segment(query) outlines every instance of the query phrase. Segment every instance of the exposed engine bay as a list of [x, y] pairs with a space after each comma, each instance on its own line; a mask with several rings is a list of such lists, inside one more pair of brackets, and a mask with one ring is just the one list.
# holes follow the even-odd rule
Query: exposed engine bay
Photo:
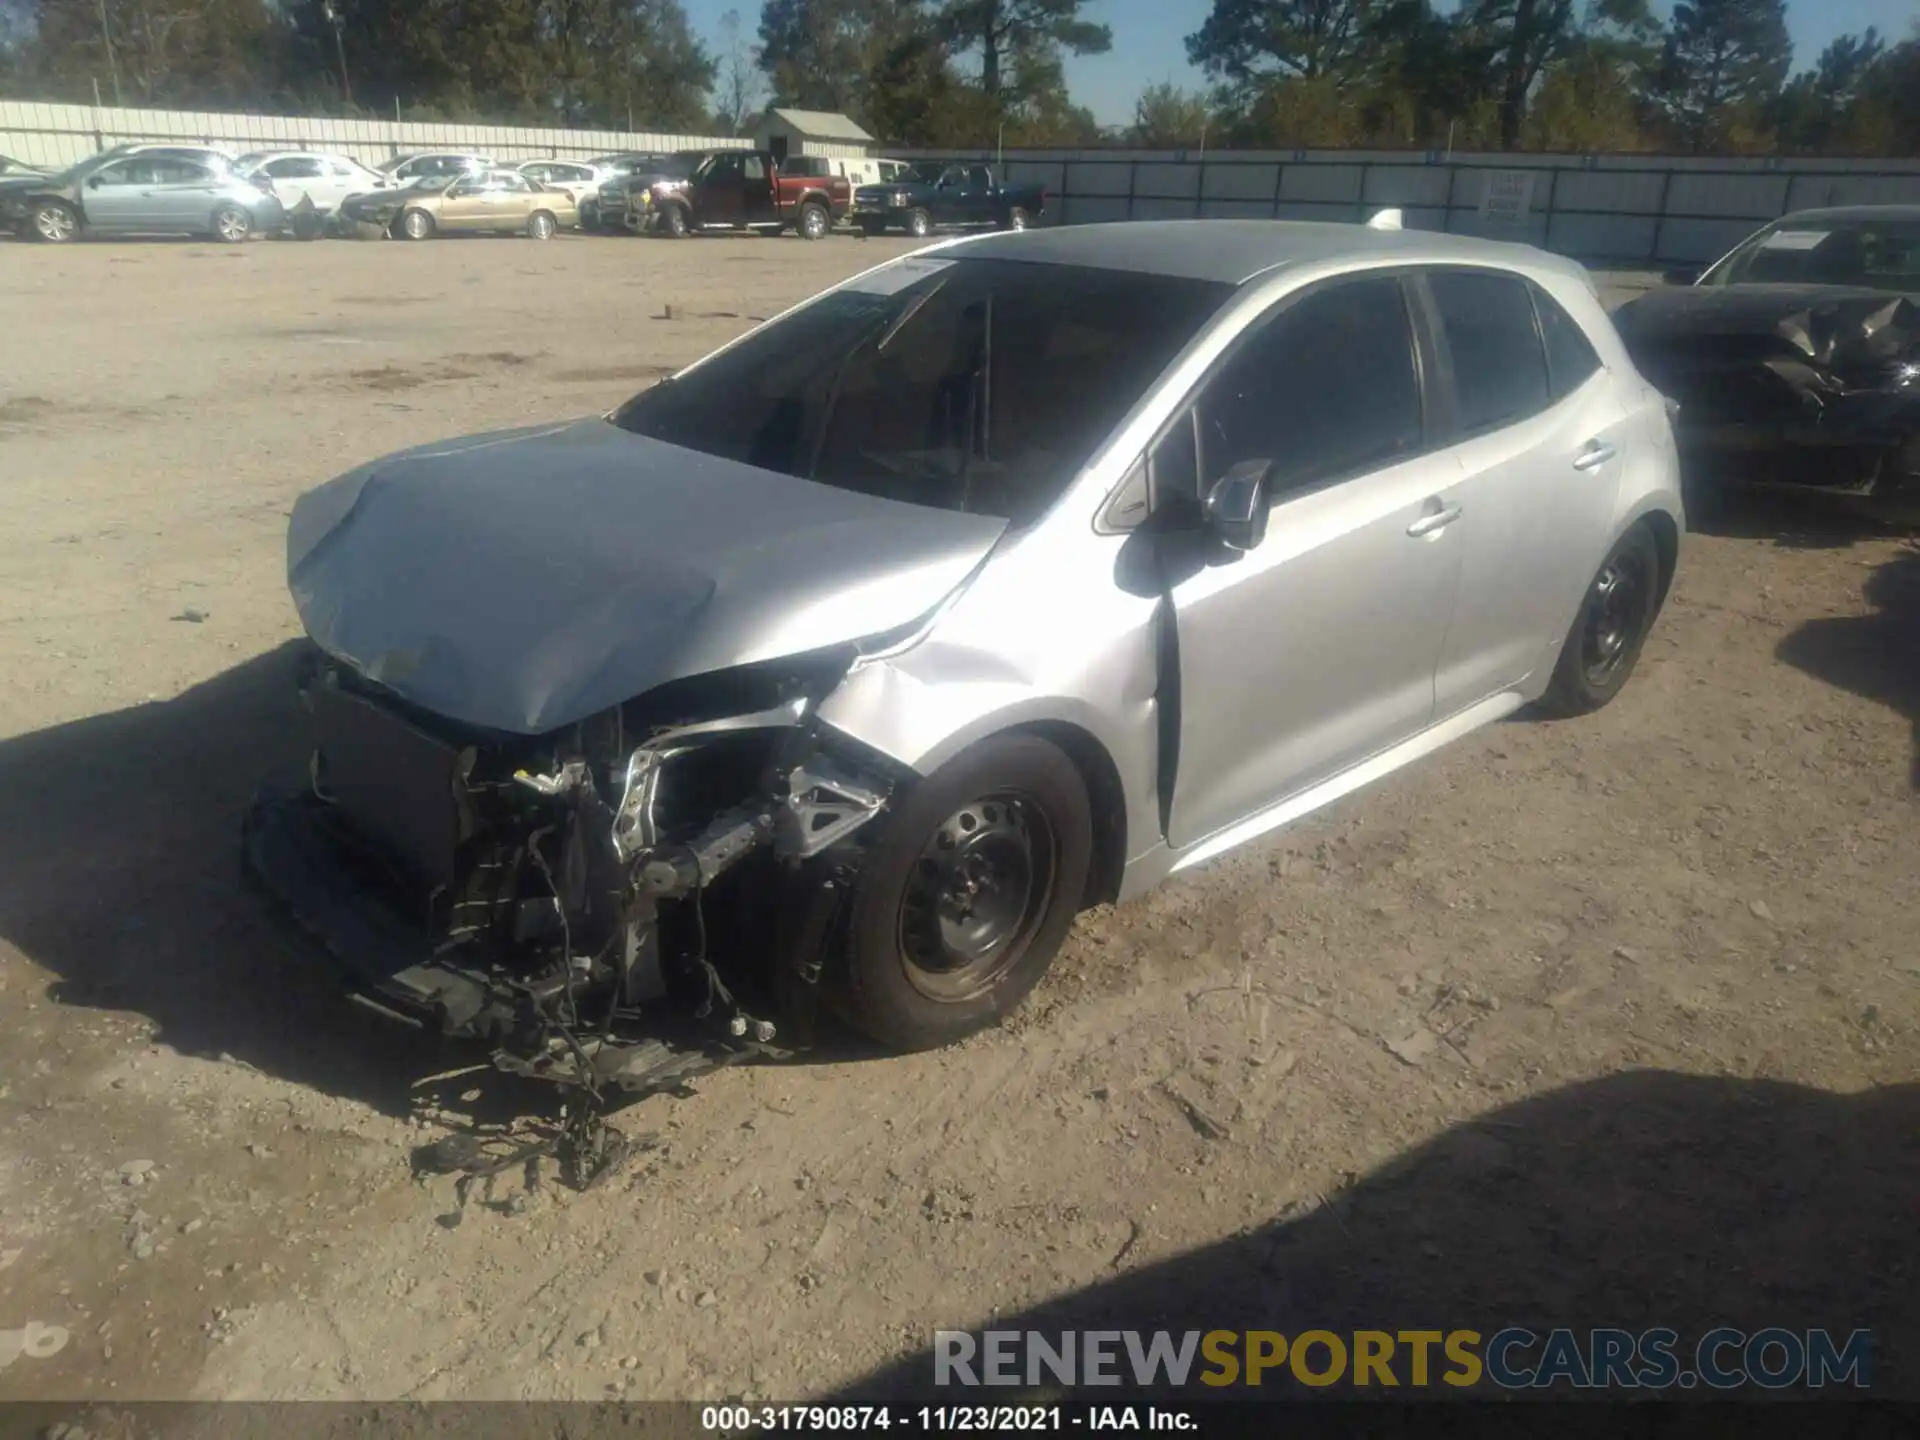
[[896, 779], [876, 757], [852, 757], [824, 744], [810, 718], [819, 699], [844, 673], [847, 656], [799, 659], [680, 681], [539, 738], [471, 730], [420, 711], [316, 650], [302, 689], [316, 739], [306, 783], [258, 797], [244, 835], [249, 869], [349, 972], [357, 999], [396, 1020], [490, 1043], [499, 1069], [601, 1094], [668, 1090], [721, 1065], [806, 1047], [831, 930], [859, 861], [857, 836], [883, 810]]

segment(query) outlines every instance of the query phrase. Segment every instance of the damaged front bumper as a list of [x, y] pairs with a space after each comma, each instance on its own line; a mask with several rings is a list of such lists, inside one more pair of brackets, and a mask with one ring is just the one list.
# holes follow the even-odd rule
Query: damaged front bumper
[[1868, 509], [1913, 511], [1920, 506], [1920, 307], [1902, 297], [1868, 293], [1808, 298], [1797, 293], [1719, 296], [1686, 292], [1634, 302], [1619, 313], [1620, 330], [1640, 371], [1677, 405], [1674, 434], [1690, 473], [1716, 482], [1821, 495]]
[[821, 744], [805, 693], [761, 708], [649, 726], [641, 715], [613, 712], [538, 741], [455, 731], [324, 661], [304, 687], [317, 741], [306, 783], [261, 790], [242, 831], [245, 868], [361, 1002], [391, 1019], [454, 1038], [487, 1042], [499, 1069], [600, 1093], [672, 1090], [698, 1074], [746, 1059], [779, 1056], [810, 1042], [816, 993], [843, 899], [860, 864], [859, 836], [886, 805], [894, 777], [850, 763]]

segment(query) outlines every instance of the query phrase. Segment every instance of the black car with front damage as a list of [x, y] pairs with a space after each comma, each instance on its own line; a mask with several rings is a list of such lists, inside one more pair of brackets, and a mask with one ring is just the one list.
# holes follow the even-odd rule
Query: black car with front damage
[[1616, 310], [1615, 323], [1639, 369], [1678, 405], [1676, 431], [1692, 486], [1753, 485], [1821, 494], [1897, 519], [1920, 517], [1920, 206], [1865, 206], [1798, 212], [1766, 226], [1696, 278], [1682, 273], [1671, 277], [1692, 282], [1656, 290]]

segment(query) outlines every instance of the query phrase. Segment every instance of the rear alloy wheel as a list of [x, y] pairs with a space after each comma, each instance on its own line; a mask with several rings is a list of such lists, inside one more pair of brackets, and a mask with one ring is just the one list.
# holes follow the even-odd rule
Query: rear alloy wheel
[[1029, 220], [1027, 212], [1022, 207], [1013, 207], [1006, 214], [1003, 220], [1001, 228], [1010, 231], [1023, 231], [1028, 228]]
[[35, 239], [49, 243], [68, 243], [77, 238], [81, 230], [80, 216], [71, 206], [56, 200], [47, 200], [36, 203], [30, 215], [30, 232]]
[[436, 223], [433, 217], [425, 211], [412, 209], [403, 212], [398, 229], [404, 238], [414, 241], [422, 241], [432, 238], [436, 229]]
[[215, 212], [212, 222], [213, 236], [224, 243], [234, 244], [244, 242], [251, 235], [253, 227], [251, 217], [245, 210], [237, 206], [224, 206]]
[[527, 228], [528, 237], [537, 240], [546, 240], [552, 238], [557, 228], [556, 221], [550, 213], [539, 210], [529, 217]]
[[932, 227], [930, 217], [924, 209], [916, 208], [908, 215], [906, 223], [907, 233], [916, 238], [924, 238], [930, 234]]
[[824, 237], [830, 229], [830, 218], [825, 208], [815, 203], [802, 204], [796, 225], [797, 233], [805, 240], [816, 241]]
[[1540, 706], [1550, 714], [1570, 716], [1596, 711], [1611, 701], [1630, 677], [1661, 604], [1663, 579], [1659, 548], [1647, 526], [1637, 525], [1620, 539], [1591, 582]]
[[1092, 814], [1086, 788], [1072, 760], [1053, 743], [1032, 735], [1008, 734], [980, 743], [913, 788], [887, 816], [853, 896], [844, 977], [835, 1004], [863, 1032], [897, 1050], [917, 1050], [947, 1044], [995, 1023], [1021, 1002], [1043, 976], [1071, 926], [1087, 887], [1092, 855]]

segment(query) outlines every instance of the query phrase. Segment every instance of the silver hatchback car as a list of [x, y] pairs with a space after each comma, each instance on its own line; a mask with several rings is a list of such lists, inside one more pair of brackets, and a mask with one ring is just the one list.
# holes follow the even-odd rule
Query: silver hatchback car
[[1666, 403], [1632, 368], [1582, 268], [1532, 249], [1437, 235], [1307, 223], [1176, 222], [1077, 227], [958, 240], [895, 260], [810, 299], [601, 418], [427, 446], [364, 466], [303, 497], [289, 524], [289, 586], [314, 645], [304, 688], [317, 736], [309, 774], [259, 796], [246, 824], [249, 864], [376, 1007], [495, 1043], [498, 1064], [593, 1090], [672, 1086], [703, 1066], [805, 1046], [821, 1005], [893, 1048], [936, 1046], [996, 1021], [1036, 984], [1083, 906], [1125, 898], [1305, 814], [1533, 701], [1562, 715], [1604, 706], [1628, 678], [1673, 577], [1684, 521]]

